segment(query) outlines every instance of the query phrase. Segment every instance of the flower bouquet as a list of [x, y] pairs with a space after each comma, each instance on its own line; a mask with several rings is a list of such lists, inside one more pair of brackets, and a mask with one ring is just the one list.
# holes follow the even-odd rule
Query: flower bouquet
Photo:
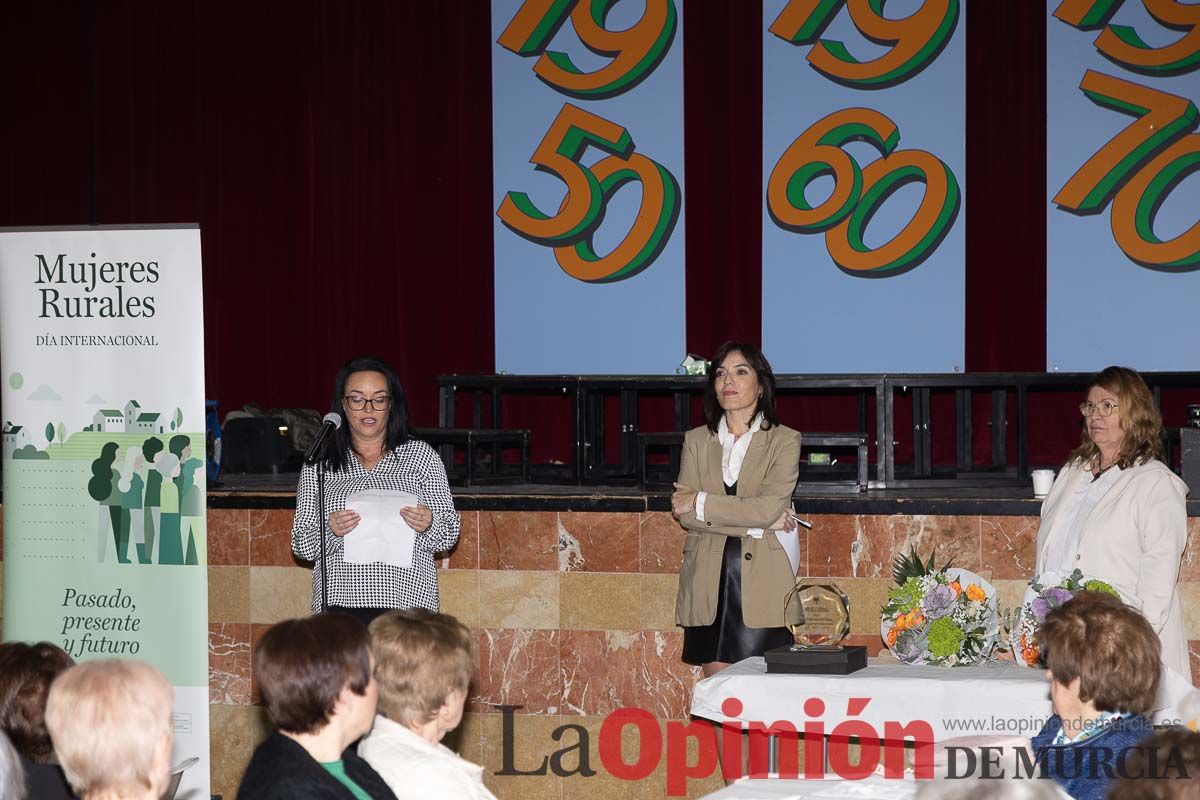
[[914, 551], [907, 556], [897, 556], [892, 573], [897, 585], [888, 592], [888, 601], [882, 608], [881, 635], [893, 654], [904, 663], [943, 666], [960, 666], [976, 664], [990, 656], [999, 635], [999, 620], [995, 589], [985, 580], [973, 572], [948, 565], [936, 569], [932, 554], [924, 565]]
[[1031, 580], [1012, 627], [1013, 643], [1017, 663], [1032, 667], [1041, 667], [1041, 657], [1036, 644], [1036, 633], [1050, 612], [1066, 603], [1079, 593], [1085, 591], [1097, 591], [1123, 597], [1114, 587], [1103, 581], [1087, 578], [1077, 569], [1068, 575], [1055, 571], [1048, 571]]

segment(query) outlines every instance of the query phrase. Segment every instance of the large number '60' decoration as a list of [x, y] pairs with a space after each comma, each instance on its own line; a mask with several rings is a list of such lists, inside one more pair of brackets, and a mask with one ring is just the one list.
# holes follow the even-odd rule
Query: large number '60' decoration
[[[551, 216], [538, 208], [524, 191], [508, 191], [496, 214], [507, 227], [528, 240], [553, 248], [558, 265], [570, 276], [588, 283], [615, 282], [632, 277], [650, 266], [668, 242], [679, 214], [680, 190], [672, 174], [661, 165], [634, 151], [634, 143], [625, 127], [566, 103], [529, 160], [537, 170], [554, 174], [566, 184], [567, 191], [556, 213]], [[630, 231], [609, 255], [597, 255], [592, 239], [604, 216], [606, 205], [619, 188], [631, 181], [640, 181], [642, 188], [641, 205]], [[579, 162], [588, 146], [594, 146], [611, 154], [589, 167]]]
[[[813, 124], [788, 147], [771, 173], [767, 190], [767, 205], [772, 218], [783, 228], [808, 234], [824, 232], [827, 250], [837, 266], [850, 274], [863, 277], [891, 277], [915, 268], [934, 251], [953, 225], [960, 205], [960, 190], [952, 170], [936, 156], [922, 150], [895, 150], [900, 137], [896, 124], [880, 112], [865, 108], [850, 108], [835, 112]], [[896, 190], [910, 182], [922, 182], [926, 189], [914, 216], [894, 238], [875, 249], [864, 242], [865, 230], [873, 215]], [[879, 149], [883, 157], [862, 168], [842, 147], [852, 140], [865, 140]], [[835, 182], [830, 197], [813, 207], [804, 196], [810, 182], [822, 175], [832, 175]]]

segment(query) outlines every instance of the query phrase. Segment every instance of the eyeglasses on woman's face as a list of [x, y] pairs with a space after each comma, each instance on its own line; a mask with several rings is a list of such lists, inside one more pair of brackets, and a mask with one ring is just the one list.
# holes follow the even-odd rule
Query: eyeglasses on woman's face
[[1079, 410], [1084, 417], [1090, 417], [1097, 412], [1102, 417], [1110, 417], [1119, 405], [1111, 401], [1105, 400], [1099, 403], [1083, 402], [1079, 405]]
[[390, 408], [391, 400], [390, 396], [379, 396], [372, 398], [367, 398], [362, 396], [348, 395], [343, 398], [348, 408], [354, 411], [363, 411], [369, 404], [373, 411], [385, 411]]

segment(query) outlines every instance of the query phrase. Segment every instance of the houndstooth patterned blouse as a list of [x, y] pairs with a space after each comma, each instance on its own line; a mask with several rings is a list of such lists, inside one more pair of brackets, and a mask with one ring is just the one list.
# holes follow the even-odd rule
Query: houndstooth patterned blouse
[[[370, 471], [365, 471], [352, 453], [347, 454], [343, 469], [325, 474], [325, 515], [344, 509], [347, 497], [356, 491], [376, 489], [408, 492], [417, 496], [419, 503], [431, 508], [433, 520], [429, 529], [416, 535], [412, 567], [408, 569], [382, 564], [348, 564], [343, 561], [344, 541], [330, 532], [327, 524], [328, 605], [364, 608], [425, 608], [436, 612], [439, 606], [438, 586], [433, 554], [450, 550], [459, 539], [460, 517], [454, 507], [443, 464], [434, 450], [424, 442], [412, 439], [387, 455]], [[307, 464], [302, 470], [297, 491], [297, 503], [291, 539], [293, 552], [300, 559], [316, 562], [313, 573], [312, 612], [319, 613], [321, 602], [321, 570], [319, 562], [320, 519], [317, 513], [317, 469]]]

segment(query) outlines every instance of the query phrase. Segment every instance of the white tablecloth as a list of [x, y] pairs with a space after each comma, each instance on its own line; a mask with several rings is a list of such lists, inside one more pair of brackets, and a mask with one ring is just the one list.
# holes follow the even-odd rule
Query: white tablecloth
[[[767, 674], [764, 658], [749, 658], [697, 683], [693, 692], [691, 714], [714, 721], [762, 722], [789, 721], [802, 733], [804, 721], [823, 720], [826, 734], [832, 733], [838, 723], [849, 718], [864, 720], [882, 735], [888, 722], [903, 724], [920, 720], [929, 723], [936, 741], [954, 737], [994, 733], [1033, 736], [1053, 712], [1044, 671], [1009, 664], [949, 668], [916, 666], [871, 659], [867, 668], [847, 676], [827, 675]], [[821, 698], [826, 710], [820, 717], [809, 717], [802, 706], [810, 698]], [[733, 696], [743, 704], [742, 714], [728, 717], [721, 711], [722, 703]], [[870, 698], [863, 712], [850, 716], [846, 710], [850, 698]]]
[[915, 796], [918, 785], [914, 780], [889, 780], [875, 775], [859, 781], [827, 780], [794, 780], [760, 779], [739, 781], [717, 792], [705, 796], [703, 800], [865, 800], [869, 799], [886, 800], [909, 800]]

